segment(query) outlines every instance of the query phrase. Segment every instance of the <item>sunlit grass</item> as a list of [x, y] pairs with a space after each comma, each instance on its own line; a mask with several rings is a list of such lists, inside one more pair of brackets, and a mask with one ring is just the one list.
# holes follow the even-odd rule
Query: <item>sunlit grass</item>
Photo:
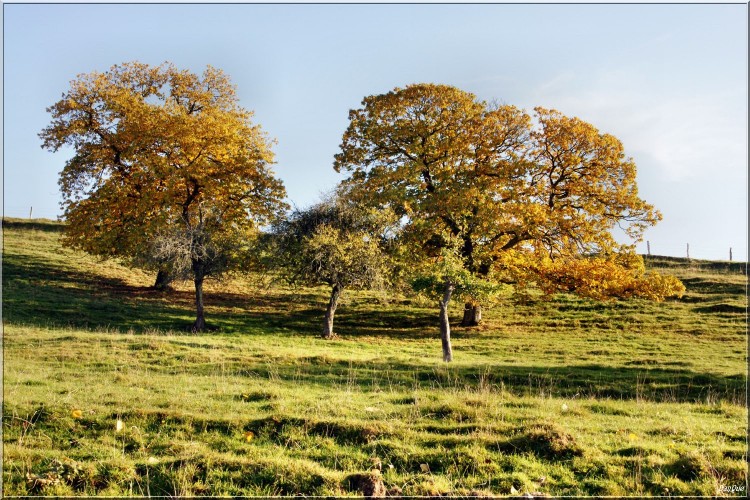
[[410, 495], [543, 493], [551, 495], [744, 495], [747, 476], [747, 351], [746, 276], [733, 270], [654, 261], [687, 281], [686, 297], [660, 304], [641, 301], [599, 303], [568, 296], [516, 305], [510, 298], [485, 311], [486, 323], [477, 329], [455, 328], [455, 363], [441, 363], [436, 309], [424, 301], [369, 292], [346, 294], [337, 316], [337, 342], [317, 338], [327, 294], [325, 288], [292, 290], [257, 279], [239, 279], [206, 287], [207, 320], [218, 329], [199, 336], [186, 332], [192, 321], [192, 294], [188, 283], [167, 294], [148, 290], [154, 277], [58, 247], [58, 233], [41, 223], [40, 228], [11, 227], [4, 230], [3, 293], [4, 338], [3, 479], [5, 495], [360, 495], [373, 467], [389, 493]]

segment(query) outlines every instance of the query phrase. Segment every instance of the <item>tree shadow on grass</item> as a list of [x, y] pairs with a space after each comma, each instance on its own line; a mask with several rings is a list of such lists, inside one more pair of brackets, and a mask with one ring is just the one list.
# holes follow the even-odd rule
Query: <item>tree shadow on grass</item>
[[[346, 339], [369, 338], [373, 337], [412, 340], [438, 338], [438, 320], [436, 312], [432, 314], [407, 310], [379, 310], [366, 312], [342, 308], [335, 315], [334, 330], [337, 335]], [[326, 305], [313, 303], [313, 307], [274, 313], [254, 313], [250, 311], [246, 314], [245, 324], [253, 323], [260, 327], [271, 327], [307, 335], [319, 335], [322, 329]]]
[[724, 401], [744, 406], [746, 402], [746, 374], [724, 375], [699, 373], [681, 369], [615, 367], [596, 364], [556, 367], [499, 364], [475, 365], [448, 365], [439, 363], [437, 355], [435, 364], [407, 362], [395, 359], [360, 361], [329, 358], [323, 355], [295, 359], [293, 364], [275, 363], [272, 367], [265, 363], [244, 363], [235, 367], [239, 372], [254, 377], [267, 377], [292, 383], [316, 384], [322, 387], [341, 387], [356, 388], [364, 392], [377, 390], [381, 383], [393, 390], [409, 391], [438, 389], [459, 390], [480, 393], [485, 390], [505, 391], [518, 396], [635, 400], [674, 403], [684, 402], [699, 403], [713, 403]]
[[55, 326], [86, 328], [105, 328], [118, 330], [181, 329], [189, 315], [189, 310], [180, 304], [184, 299], [177, 298], [178, 305], [167, 304], [163, 294], [146, 287], [134, 287], [118, 279], [106, 278], [90, 273], [62, 269], [31, 257], [10, 254], [3, 257], [3, 315], [6, 322], [44, 327]]
[[[249, 333], [254, 329], [273, 330], [277, 332], [317, 336], [321, 331], [328, 299], [327, 290], [322, 292], [308, 289], [283, 290], [270, 289], [252, 296], [222, 292], [206, 292], [206, 304], [221, 309], [227, 309], [227, 313], [214, 314], [210, 319], [225, 332]], [[405, 339], [433, 338], [438, 327], [437, 311], [410, 308], [394, 309], [385, 305], [380, 309], [369, 302], [340, 305], [335, 317], [334, 328], [336, 333], [347, 338], [381, 336]]]
[[[43, 327], [55, 326], [123, 331], [188, 331], [195, 316], [193, 292], [180, 290], [158, 291], [148, 287], [132, 286], [120, 279], [103, 277], [89, 272], [65, 269], [27, 255], [7, 254], [3, 260], [3, 314], [5, 322]], [[209, 326], [215, 327], [206, 333], [233, 333], [250, 334], [261, 329], [264, 333], [318, 335], [322, 324], [325, 304], [323, 294], [304, 290], [293, 291], [269, 290], [252, 296], [226, 292], [206, 292], [204, 298]], [[422, 338], [432, 336], [423, 329], [437, 323], [433, 315], [410, 311], [389, 311], [363, 312], [353, 308], [343, 308], [337, 317], [337, 325], [348, 335], [393, 335], [397, 331], [400, 338]]]
[[7, 228], [11, 229], [34, 230], [52, 233], [62, 233], [65, 227], [64, 223], [43, 219], [16, 219], [2, 218], [2, 225], [3, 229]]
[[715, 295], [733, 295], [742, 296], [746, 294], [747, 288], [745, 284], [740, 284], [721, 282], [701, 277], [697, 277], [695, 278], [690, 278], [682, 279], [683, 284], [686, 286], [687, 292]]

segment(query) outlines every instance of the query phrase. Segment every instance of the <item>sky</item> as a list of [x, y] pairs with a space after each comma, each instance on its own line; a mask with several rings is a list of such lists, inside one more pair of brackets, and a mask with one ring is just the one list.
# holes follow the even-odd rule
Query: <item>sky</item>
[[485, 99], [515, 105], [530, 111], [538, 105], [578, 117], [619, 138], [638, 166], [639, 195], [662, 211], [663, 221], [647, 231], [638, 251], [645, 253], [647, 239], [654, 255], [685, 256], [689, 243], [692, 258], [727, 260], [732, 247], [734, 260], [747, 260], [748, 220], [748, 6], [744, 4], [564, 4], [558, 5], [510, 4], [244, 5], [136, 4], [3, 4], [3, 215], [27, 218], [32, 206], [34, 217], [55, 218], [61, 214], [57, 177], [72, 151], [43, 151], [37, 134], [51, 121], [45, 109], [59, 99], [77, 74], [106, 70], [113, 65], [132, 60], [157, 65], [165, 61], [200, 74], [208, 64], [226, 71], [236, 86], [242, 107], [254, 111], [254, 121], [277, 140], [275, 173], [284, 181], [290, 202], [300, 208], [311, 205], [345, 177], [331, 168], [352, 108], [358, 108], [364, 97], [421, 82], [450, 84]]

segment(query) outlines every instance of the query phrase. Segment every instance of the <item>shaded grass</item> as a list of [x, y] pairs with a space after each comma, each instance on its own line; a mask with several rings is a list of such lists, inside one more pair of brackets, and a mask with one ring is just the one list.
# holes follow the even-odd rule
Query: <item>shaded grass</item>
[[508, 299], [486, 311], [483, 327], [455, 330], [456, 363], [441, 364], [434, 307], [420, 300], [365, 292], [347, 295], [336, 318], [340, 340], [331, 343], [316, 338], [328, 290], [258, 286], [259, 281], [233, 280], [212, 285], [207, 291], [208, 317], [218, 329], [199, 337], [183, 331], [192, 321], [192, 293], [187, 285], [165, 295], [148, 290], [153, 277], [60, 248], [55, 230], [5, 225], [3, 276], [4, 337], [3, 476], [6, 495], [361, 495], [364, 477], [378, 476], [386, 489], [407, 495], [543, 493], [554, 495], [711, 495], [732, 492], [747, 479], [746, 341], [746, 276], [728, 269], [681, 267], [670, 261], [670, 269], [687, 281], [687, 297], [659, 304], [641, 301], [599, 303], [565, 295], [517, 304]]

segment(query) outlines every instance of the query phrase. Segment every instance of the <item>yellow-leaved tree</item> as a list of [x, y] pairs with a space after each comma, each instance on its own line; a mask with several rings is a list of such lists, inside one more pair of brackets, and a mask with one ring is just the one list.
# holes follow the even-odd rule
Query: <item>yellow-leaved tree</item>
[[271, 141], [251, 119], [252, 113], [240, 107], [233, 85], [224, 73], [209, 66], [200, 76], [167, 63], [155, 67], [135, 62], [113, 66], [107, 71], [79, 75], [57, 103], [48, 108], [53, 121], [39, 134], [45, 148], [55, 152], [66, 146], [74, 150], [59, 176], [66, 225], [64, 244], [103, 257], [116, 257], [184, 277], [189, 276], [195, 281], [197, 317], [192, 329], [197, 332], [205, 328], [202, 287], [205, 278], [226, 272], [244, 262], [243, 254], [257, 233], [259, 226], [272, 220], [285, 208], [283, 184], [273, 175]]
[[611, 232], [618, 225], [635, 241], [662, 216], [637, 195], [635, 162], [625, 156], [621, 142], [580, 119], [567, 117], [556, 111], [536, 107], [533, 117], [515, 106], [486, 103], [472, 94], [447, 85], [417, 84], [364, 98], [361, 108], [352, 110], [334, 168], [352, 173], [345, 182], [353, 198], [370, 207], [387, 207], [403, 218], [401, 239], [409, 245], [425, 276], [442, 276], [441, 325], [444, 361], [452, 360], [447, 305], [453, 293], [465, 288], [464, 324], [476, 323], [481, 295], [472, 292], [472, 281], [536, 286], [547, 292], [566, 291], [597, 298], [639, 296], [659, 300], [685, 290], [676, 278], [645, 272], [642, 259], [635, 254], [634, 246], [618, 244]]

